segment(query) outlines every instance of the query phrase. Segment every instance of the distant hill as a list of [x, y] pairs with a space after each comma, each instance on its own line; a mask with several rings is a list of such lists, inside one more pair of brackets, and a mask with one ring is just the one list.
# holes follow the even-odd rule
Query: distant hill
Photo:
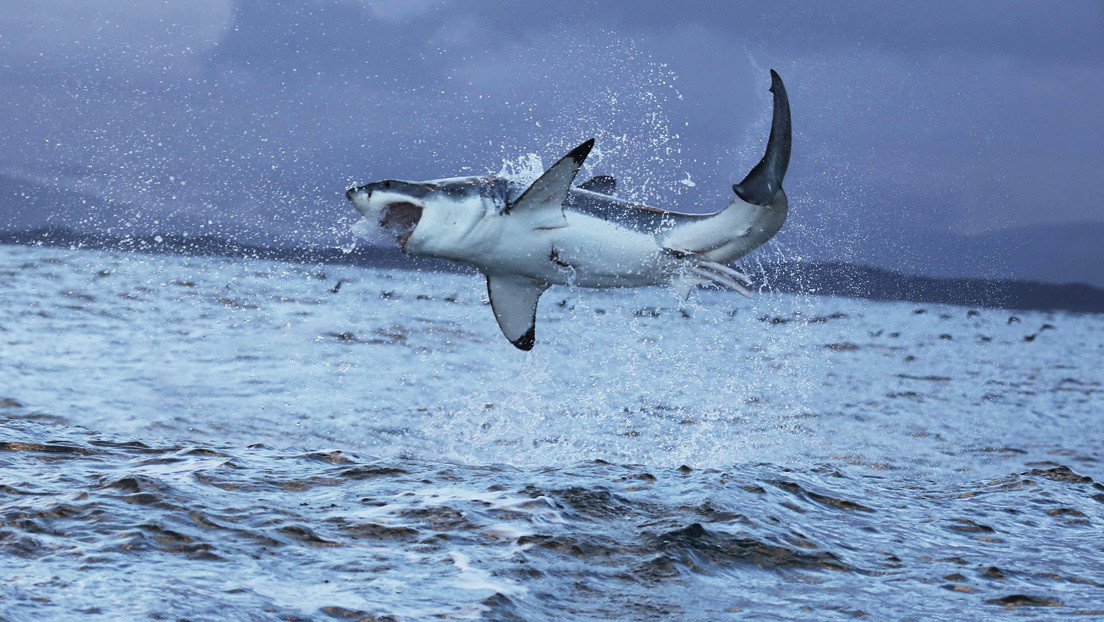
[[908, 275], [888, 270], [853, 264], [825, 262], [775, 263], [767, 267], [766, 279], [774, 290], [795, 293], [819, 294], [878, 300], [896, 300], [969, 306], [1032, 310], [1061, 310], [1098, 313], [1104, 312], [1104, 289], [1081, 283], [1056, 284], [1017, 280], [970, 278], [951, 278]]
[[[983, 307], [1104, 313], [1104, 289], [1084, 284], [1052, 284], [1015, 280], [968, 278], [942, 278], [901, 274], [893, 271], [854, 264], [827, 262], [780, 262], [766, 265], [757, 280], [773, 291], [804, 294], [830, 295], [877, 300], [897, 300]], [[449, 262], [406, 257], [399, 250], [365, 246], [347, 252], [338, 248], [266, 247], [247, 244], [212, 236], [114, 236], [73, 232], [64, 228], [42, 228], [28, 231], [0, 232], [0, 244], [11, 244], [202, 256], [218, 256], [308, 263], [472, 273], [471, 269]]]
[[892, 231], [870, 232], [860, 243], [856, 243], [849, 261], [867, 264], [898, 272], [936, 276], [997, 278], [1007, 278], [1011, 275], [1023, 280], [1058, 283], [1085, 283], [1104, 288], [1104, 223], [1075, 223], [1056, 225], [1040, 225], [1008, 229], [976, 235], [960, 235], [936, 231], [899, 228]]
[[308, 263], [348, 265], [404, 269], [417, 269], [460, 273], [473, 271], [452, 262], [404, 256], [399, 250], [360, 245], [351, 251], [330, 247], [297, 247], [261, 246], [209, 235], [187, 236], [172, 234], [131, 235], [119, 236], [95, 233], [76, 232], [67, 228], [46, 227], [24, 231], [0, 231], [0, 244], [10, 244], [162, 254], [198, 256], [213, 256]]
[[49, 227], [57, 223], [76, 223], [86, 219], [93, 214], [111, 214], [116, 221], [120, 214], [129, 213], [130, 208], [123, 204], [106, 200], [91, 194], [71, 190], [44, 182], [21, 178], [0, 172], [0, 230], [21, 230]]

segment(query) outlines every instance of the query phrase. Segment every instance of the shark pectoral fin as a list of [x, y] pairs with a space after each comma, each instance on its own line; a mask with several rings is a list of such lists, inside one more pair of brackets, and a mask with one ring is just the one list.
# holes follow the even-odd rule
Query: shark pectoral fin
[[487, 281], [490, 300], [496, 319], [504, 335], [518, 349], [528, 351], [533, 348], [535, 341], [535, 317], [539, 298], [549, 286], [545, 283], [518, 276], [488, 276]]
[[566, 218], [563, 213], [563, 204], [566, 200], [572, 184], [579, 170], [594, 144], [594, 139], [589, 139], [574, 149], [544, 172], [522, 195], [504, 211], [508, 214], [518, 214], [527, 213], [536, 217], [534, 228], [555, 228], [567, 226]]
[[616, 190], [616, 181], [614, 177], [606, 175], [598, 175], [590, 178], [577, 186], [578, 188], [592, 192], [608, 195], [613, 195]]

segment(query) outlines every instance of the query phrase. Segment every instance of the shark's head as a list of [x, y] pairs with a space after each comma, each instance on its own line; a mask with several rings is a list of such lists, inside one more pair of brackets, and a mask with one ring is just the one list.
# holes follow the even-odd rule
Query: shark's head
[[456, 178], [417, 182], [387, 180], [351, 187], [346, 192], [347, 198], [362, 215], [393, 236], [403, 251], [408, 254], [448, 256], [448, 251], [461, 243], [462, 239], [483, 216], [491, 210], [500, 212], [505, 209], [509, 184], [505, 177], [483, 177]]

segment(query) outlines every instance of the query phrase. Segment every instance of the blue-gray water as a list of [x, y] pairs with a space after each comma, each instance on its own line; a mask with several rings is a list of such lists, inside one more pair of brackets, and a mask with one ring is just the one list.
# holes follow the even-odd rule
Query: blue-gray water
[[719, 291], [703, 291], [685, 318], [666, 290], [596, 292], [552, 289], [541, 302], [536, 351], [523, 355], [501, 339], [477, 277], [240, 261], [0, 246], [0, 619], [632, 620], [851, 619], [977, 620], [1104, 616], [1104, 425], [1104, 318], [761, 294], [753, 302]]

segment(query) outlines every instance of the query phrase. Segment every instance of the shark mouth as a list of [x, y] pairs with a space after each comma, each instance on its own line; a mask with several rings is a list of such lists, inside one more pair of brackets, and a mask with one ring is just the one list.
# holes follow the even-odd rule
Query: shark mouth
[[416, 228], [422, 215], [423, 207], [407, 202], [394, 202], [386, 205], [382, 208], [379, 223], [382, 228], [394, 235], [402, 250], [405, 251], [406, 245]]

